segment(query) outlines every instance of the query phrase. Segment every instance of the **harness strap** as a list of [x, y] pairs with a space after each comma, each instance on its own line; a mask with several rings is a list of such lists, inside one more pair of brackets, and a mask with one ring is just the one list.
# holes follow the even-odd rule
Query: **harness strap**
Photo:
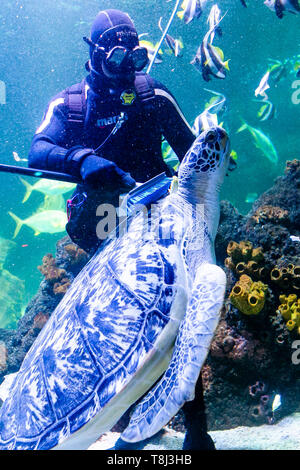
[[81, 83], [73, 85], [68, 89], [67, 94], [67, 100], [66, 104], [68, 109], [68, 121], [76, 124], [83, 125], [85, 120], [86, 107], [85, 90], [84, 79]]
[[141, 73], [143, 74], [137, 74], [136, 76], [135, 83], [135, 87], [137, 94], [146, 110], [150, 110], [152, 109], [154, 105], [155, 93], [153, 85], [152, 85], [150, 77], [146, 74]]

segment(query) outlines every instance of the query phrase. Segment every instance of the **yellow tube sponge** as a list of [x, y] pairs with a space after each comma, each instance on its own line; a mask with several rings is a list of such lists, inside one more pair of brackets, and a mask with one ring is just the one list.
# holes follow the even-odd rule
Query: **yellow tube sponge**
[[284, 319], [285, 319], [287, 328], [291, 331], [297, 327], [298, 334], [300, 334], [300, 298], [297, 298], [297, 294], [291, 294], [287, 295], [279, 295], [280, 304], [278, 310], [281, 314]]
[[296, 326], [296, 325], [295, 321], [291, 320], [289, 320], [286, 324], [287, 327], [289, 331], [292, 331]]
[[267, 273], [266, 269], [264, 266], [264, 255], [262, 247], [258, 247], [254, 248], [251, 242], [245, 240], [238, 243], [234, 241], [230, 241], [227, 247], [228, 258], [225, 259], [225, 266], [235, 273], [239, 276], [245, 274], [249, 276], [253, 279], [261, 279], [265, 277]]
[[266, 285], [261, 282], [253, 282], [251, 278], [246, 275], [242, 275], [231, 291], [230, 298], [231, 302], [238, 310], [246, 315], [257, 315], [264, 307], [267, 289], [267, 285]]
[[293, 264], [289, 264], [286, 266], [275, 266], [272, 270], [270, 276], [272, 281], [277, 284], [280, 288], [285, 289], [291, 289], [296, 291], [300, 291], [300, 265], [294, 266]]
[[248, 241], [241, 241], [239, 245], [241, 250], [243, 259], [247, 261], [251, 258], [253, 247], [252, 243]]
[[230, 241], [227, 247], [227, 252], [228, 256], [232, 259], [233, 263], [235, 263], [241, 260], [242, 260], [242, 252], [240, 246], [237, 242], [233, 241]]
[[280, 305], [279, 305], [278, 309], [285, 320], [287, 321], [291, 319], [291, 311], [288, 305], [286, 304], [282, 304]]

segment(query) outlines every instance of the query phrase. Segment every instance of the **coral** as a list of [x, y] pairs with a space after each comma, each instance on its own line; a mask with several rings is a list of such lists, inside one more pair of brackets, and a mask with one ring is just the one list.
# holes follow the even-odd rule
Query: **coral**
[[283, 290], [287, 289], [296, 291], [300, 291], [300, 266], [289, 263], [289, 264], [281, 266], [278, 265], [273, 268], [270, 274], [271, 281], [278, 285]]
[[283, 224], [289, 221], [289, 211], [285, 210], [280, 207], [269, 205], [261, 205], [252, 216], [252, 219], [257, 223], [264, 223], [266, 222], [279, 223]]
[[262, 405], [262, 406], [266, 407], [268, 404], [270, 400], [270, 399], [269, 395], [263, 395], [262, 397], [261, 395], [260, 401]]
[[238, 310], [247, 315], [257, 315], [263, 308], [265, 304], [266, 293], [268, 286], [259, 281], [254, 283], [251, 278], [247, 275], [243, 274], [233, 288], [231, 292], [230, 297], [231, 302]]
[[228, 335], [224, 339], [222, 345], [224, 352], [226, 353], [230, 352], [234, 348], [235, 344], [236, 343], [234, 338], [233, 337]]
[[33, 322], [33, 328], [40, 330], [41, 330], [48, 320], [49, 318], [49, 314], [46, 314], [42, 312], [40, 312], [34, 317]]
[[264, 414], [261, 406], [259, 405], [254, 405], [250, 410], [250, 414], [252, 418], [257, 419], [262, 419], [262, 418]]
[[81, 266], [85, 264], [88, 260], [89, 256], [86, 252], [77, 245], [73, 243], [70, 243], [64, 247], [64, 249], [68, 256], [68, 260], [71, 267], [80, 265]]
[[66, 278], [61, 279], [61, 281], [57, 283], [55, 283], [53, 287], [53, 291], [55, 295], [64, 295], [68, 289], [70, 287], [71, 283], [69, 279], [65, 277]]
[[57, 267], [55, 259], [52, 254], [48, 254], [43, 257], [42, 261], [43, 265], [37, 267], [44, 276], [46, 280], [52, 283], [54, 283], [61, 280], [63, 276], [67, 275], [66, 274], [66, 271]]
[[69, 287], [71, 283], [70, 279], [67, 277], [67, 273], [65, 269], [62, 269], [57, 266], [56, 261], [52, 254], [48, 254], [43, 257], [43, 265], [38, 267], [38, 268], [45, 277], [45, 280], [49, 282], [52, 287], [54, 295], [64, 295]]
[[211, 386], [213, 375], [213, 373], [210, 366], [207, 364], [205, 364], [202, 369], [201, 373], [203, 386], [204, 390], [209, 390]]
[[230, 241], [227, 247], [227, 254], [230, 256], [225, 259], [225, 266], [235, 273], [239, 276], [245, 274], [249, 275], [253, 279], [261, 279], [266, 277], [267, 271], [264, 265], [264, 255], [262, 247], [258, 247], [254, 248], [251, 242], [247, 241], [242, 241], [238, 243], [234, 241]]
[[262, 382], [258, 381], [253, 385], [249, 386], [249, 394], [251, 397], [255, 397], [260, 396], [265, 392], [266, 388], [265, 384]]
[[294, 159], [294, 160], [286, 162], [285, 174], [292, 173], [296, 173], [300, 171], [300, 160]]
[[235, 264], [240, 261], [246, 261], [251, 258], [251, 254], [252, 252], [253, 246], [251, 242], [243, 241], [239, 243], [238, 243], [234, 241], [230, 241], [227, 247], [227, 252], [233, 263]]
[[286, 326], [289, 331], [296, 330], [300, 336], [300, 298], [297, 298], [297, 295], [293, 294], [287, 295], [289, 296], [284, 295], [280, 295], [279, 299], [281, 303], [278, 308], [279, 313], [280, 313], [286, 322]]

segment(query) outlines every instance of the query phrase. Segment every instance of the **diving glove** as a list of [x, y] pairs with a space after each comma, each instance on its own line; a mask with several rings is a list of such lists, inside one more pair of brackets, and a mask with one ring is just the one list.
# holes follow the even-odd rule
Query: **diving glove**
[[80, 169], [80, 174], [85, 184], [96, 187], [103, 187], [108, 188], [111, 190], [117, 189], [121, 192], [128, 191], [134, 187], [136, 183], [134, 179], [130, 175], [119, 168], [115, 163], [94, 154], [95, 155], [88, 155], [83, 162]]
[[74, 175], [82, 178], [84, 184], [97, 188], [104, 188], [110, 190], [118, 190], [120, 193], [127, 192], [135, 187], [136, 182], [130, 175], [122, 170], [113, 162], [101, 157], [94, 153], [93, 149], [74, 147], [67, 158], [69, 172]]

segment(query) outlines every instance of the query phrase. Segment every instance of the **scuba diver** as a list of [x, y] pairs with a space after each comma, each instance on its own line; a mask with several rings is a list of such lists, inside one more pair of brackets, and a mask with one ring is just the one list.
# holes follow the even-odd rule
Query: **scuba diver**
[[[79, 185], [73, 199], [69, 205], [69, 221], [66, 228], [72, 240], [88, 252], [93, 251], [99, 242], [96, 232], [96, 225], [99, 220], [96, 216], [96, 208], [102, 203], [110, 203], [117, 207], [119, 195], [133, 188], [137, 182], [142, 183], [163, 172], [170, 176], [170, 170], [163, 160], [161, 145], [164, 136], [181, 161], [195, 138], [176, 101], [168, 89], [142, 71], [148, 62], [147, 49], [139, 46], [139, 38], [133, 23], [128, 14], [112, 9], [99, 12], [91, 28], [91, 38], [83, 38], [89, 45], [90, 59], [86, 65], [89, 74], [82, 82], [71, 86], [54, 97], [49, 104], [42, 122], [33, 139], [29, 155], [29, 167], [67, 173], [82, 179], [83, 185]], [[84, 202], [82, 209], [77, 208]], [[87, 200], [83, 200], [87, 193]]]
[[[90, 38], [83, 38], [89, 46], [90, 59], [85, 66], [89, 74], [80, 82], [62, 91], [50, 101], [41, 124], [35, 133], [29, 153], [29, 167], [67, 173], [81, 180], [68, 206], [68, 222], [66, 230], [73, 241], [91, 254], [99, 244], [96, 232], [97, 219], [96, 207], [103, 202], [118, 205], [120, 195], [134, 188], [137, 182], [142, 183], [163, 172], [172, 177], [172, 173], [163, 159], [161, 145], [164, 137], [181, 161], [193, 142], [195, 138], [174, 97], [166, 87], [142, 71], [149, 61], [146, 49], [139, 46], [138, 34], [130, 17], [120, 10], [108, 9], [98, 13], [92, 25]], [[183, 410], [187, 430], [184, 449], [214, 449], [214, 444], [207, 432], [201, 376], [198, 381], [195, 401], [184, 405]]]

